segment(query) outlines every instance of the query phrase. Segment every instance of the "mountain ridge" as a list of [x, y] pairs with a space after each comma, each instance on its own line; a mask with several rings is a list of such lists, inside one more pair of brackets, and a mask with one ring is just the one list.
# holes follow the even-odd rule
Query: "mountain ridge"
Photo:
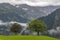
[[[22, 4], [18, 5], [15, 5], [19, 7], [17, 8], [21, 8], [26, 11], [26, 15], [24, 16], [27, 18], [31, 18], [31, 17], [35, 19], [39, 18], [40, 17], [49, 15], [50, 13], [59, 8], [60, 8], [60, 6], [51, 6], [53, 5], [41, 7], [42, 6], [30, 6], [26, 4]], [[29, 15], [28, 17], [25, 16]]]
[[5, 21], [12, 21], [23, 22], [27, 22], [29, 20], [26, 18], [24, 18], [20, 15], [24, 14], [24, 10], [16, 8], [16, 7], [10, 4], [6, 3], [2, 3], [1, 5], [0, 3], [0, 20]]
[[60, 26], [60, 20], [59, 22], [60, 18], [60, 8], [58, 9], [57, 9], [49, 15], [48, 16], [39, 18], [39, 21], [41, 19], [43, 21], [47, 24], [49, 30], [50, 29], [55, 28]]

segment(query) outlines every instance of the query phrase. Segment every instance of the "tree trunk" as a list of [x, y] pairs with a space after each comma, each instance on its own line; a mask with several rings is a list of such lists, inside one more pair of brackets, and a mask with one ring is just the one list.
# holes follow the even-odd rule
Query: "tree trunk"
[[39, 32], [37, 32], [38, 37], [39, 36]]

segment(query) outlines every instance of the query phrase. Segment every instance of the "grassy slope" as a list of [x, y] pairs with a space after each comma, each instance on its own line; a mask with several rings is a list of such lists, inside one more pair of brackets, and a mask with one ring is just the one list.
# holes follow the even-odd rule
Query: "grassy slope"
[[45, 36], [0, 36], [0, 40], [59, 40], [57, 39]]

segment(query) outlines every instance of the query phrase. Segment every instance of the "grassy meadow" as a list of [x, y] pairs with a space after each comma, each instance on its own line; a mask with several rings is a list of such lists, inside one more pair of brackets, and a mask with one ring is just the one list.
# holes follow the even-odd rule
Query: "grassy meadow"
[[12, 36], [0, 36], [0, 40], [59, 40], [59, 39], [46, 36], [22, 36], [18, 35], [20, 36], [14, 35]]

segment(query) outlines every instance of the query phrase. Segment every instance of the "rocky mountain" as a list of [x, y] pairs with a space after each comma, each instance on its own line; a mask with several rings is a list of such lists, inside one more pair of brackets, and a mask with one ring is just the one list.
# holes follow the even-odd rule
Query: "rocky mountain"
[[43, 7], [35, 6], [31, 6], [24, 4], [22, 4], [14, 6], [8, 3], [0, 3], [0, 20], [7, 22], [5, 21], [11, 21], [24, 22], [22, 23], [28, 22], [32, 20], [36, 19], [40, 17], [45, 16], [49, 14], [55, 10], [60, 7], [60, 6], [47, 6]]
[[[21, 8], [26, 11], [26, 12], [25, 16], [24, 14], [25, 18], [31, 19], [29, 20], [35, 19], [40, 17], [45, 16], [49, 14], [55, 10], [60, 7], [60, 6], [51, 6], [53, 5], [41, 7], [42, 6], [30, 6], [26, 4], [19, 4], [21, 5], [16, 5], [17, 8]], [[28, 17], [27, 18], [27, 16], [28, 16]]]
[[0, 6], [0, 20], [5, 21], [5, 22], [8, 21], [12, 21], [23, 22], [23, 23], [28, 21], [28, 19], [23, 17], [23, 16], [20, 15], [25, 14], [24, 10], [20, 8], [21, 9], [19, 9], [12, 5], [8, 3], [1, 3]]
[[45, 17], [39, 18], [40, 19], [46, 23], [49, 29], [56, 28], [56, 27], [60, 27], [60, 8], [58, 9], [57, 9], [49, 15]]

